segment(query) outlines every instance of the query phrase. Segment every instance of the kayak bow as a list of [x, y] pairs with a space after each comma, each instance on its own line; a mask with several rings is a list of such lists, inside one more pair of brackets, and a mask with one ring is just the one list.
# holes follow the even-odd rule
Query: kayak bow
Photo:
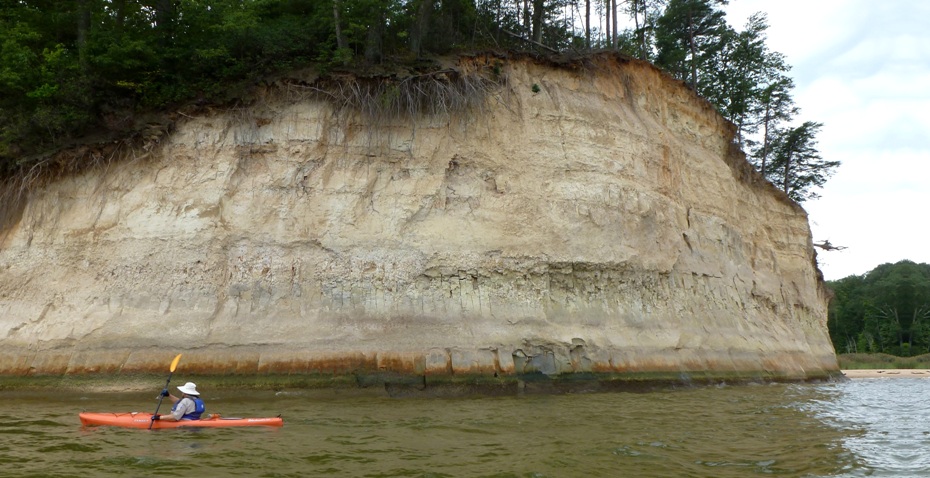
[[119, 413], [99, 413], [83, 412], [78, 415], [83, 426], [112, 426], [128, 428], [141, 428], [146, 429], [150, 427], [155, 429], [201, 427], [238, 427], [259, 426], [280, 427], [284, 425], [282, 417], [260, 418], [226, 418], [215, 415], [208, 418], [197, 420], [167, 421], [151, 421], [151, 415], [139, 412]]

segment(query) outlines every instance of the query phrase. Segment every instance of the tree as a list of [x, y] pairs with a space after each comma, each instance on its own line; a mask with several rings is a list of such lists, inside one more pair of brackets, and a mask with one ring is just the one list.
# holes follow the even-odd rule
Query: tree
[[708, 68], [709, 58], [713, 57], [723, 45], [723, 36], [726, 31], [725, 13], [715, 7], [723, 2], [719, 0], [670, 0], [663, 14], [656, 21], [656, 38], [658, 51], [656, 64], [696, 89], [703, 76], [709, 74]]
[[533, 6], [531, 19], [532, 35], [532, 40], [538, 43], [542, 43], [542, 37], [545, 8], [545, 0], [532, 0], [532, 6]]
[[[871, 285], [870, 294], [873, 305], [873, 314], [890, 322], [893, 320], [897, 325], [898, 347], [913, 341], [913, 329], [920, 329], [921, 321], [925, 323], [930, 299], [930, 275], [918, 265], [909, 261], [903, 261], [893, 266], [880, 266], [870, 273], [871, 277], [867, 278]], [[921, 346], [927, 346], [925, 341]]]
[[[341, 15], [340, 13], [342, 8], [340, 0], [333, 0], [333, 20], [337, 46], [337, 50], [348, 50], [348, 42], [342, 31], [341, 20]], [[418, 53], [419, 46], [418, 43], [415, 48], [411, 47]]]
[[416, 7], [416, 18], [411, 29], [410, 38], [410, 48], [416, 57], [420, 57], [422, 50], [422, 42], [428, 30], [430, 15], [433, 10], [434, 0], [419, 0], [419, 3]]
[[789, 122], [798, 112], [798, 108], [794, 104], [790, 92], [793, 87], [793, 80], [783, 76], [779, 76], [763, 88], [759, 100], [758, 111], [759, 125], [762, 137], [761, 141], [756, 142], [751, 140], [747, 143], [752, 151], [752, 160], [759, 171], [764, 177], [768, 177], [767, 165], [775, 135], [781, 124]]
[[81, 130], [94, 113], [94, 107], [90, 100], [89, 83], [78, 50], [86, 51], [88, 2], [58, 2], [20, 1], [0, 7], [0, 157], [15, 157], [31, 148], [44, 149], [65, 140], [72, 131]]
[[635, 28], [633, 31], [636, 47], [633, 51], [635, 56], [643, 60], [649, 60], [653, 57], [652, 52], [655, 42], [654, 36], [656, 19], [660, 16], [661, 12], [664, 7], [667, 0], [629, 0], [627, 9], [627, 13], [634, 22]]
[[87, 67], [87, 36], [90, 28], [91, 14], [89, 0], [78, 0], [75, 2], [77, 10], [77, 22], [76, 48], [78, 52], [79, 60], [82, 70], [86, 71]]
[[175, 33], [178, 16], [178, 6], [176, 0], [153, 0], [150, 6], [154, 9], [154, 21], [156, 29], [160, 32], [161, 40], [163, 45], [168, 43], [172, 40]]
[[585, 15], [584, 19], [585, 41], [585, 48], [590, 49], [592, 45], [591, 40], [591, 0], [585, 0]]
[[366, 8], [357, 10], [364, 19], [363, 27], [365, 32], [364, 49], [364, 57], [367, 62], [371, 64], [375, 64], [380, 63], [384, 55], [384, 41], [389, 19], [390, 0], [370, 0], [366, 2]]
[[612, 44], [613, 40], [610, 34], [611, 28], [611, 15], [610, 0], [603, 0], [603, 5], [605, 22], [605, 26], [604, 30], [605, 34], [605, 43], [609, 48]]
[[617, 48], [618, 34], [618, 17], [617, 0], [609, 0], [609, 7], [611, 11], [611, 17], [613, 21], [612, 27], [609, 27], [611, 41], [610, 42], [610, 48]]
[[777, 133], [773, 148], [773, 156], [772, 167], [769, 177], [772, 182], [779, 186], [789, 197], [798, 202], [820, 197], [812, 188], [820, 188], [833, 173], [835, 168], [840, 165], [840, 161], [828, 161], [823, 159], [816, 148], [816, 136], [822, 126], [822, 123], [808, 121], [794, 128], [788, 128]]
[[716, 7], [726, 2], [721, 0], [670, 0], [666, 9], [656, 22], [656, 63], [677, 78], [685, 81], [701, 95], [715, 105], [719, 112], [736, 126], [736, 141], [740, 147], [749, 147], [753, 161], [762, 174], [797, 202], [818, 197], [814, 189], [821, 187], [841, 163], [822, 159], [816, 148], [816, 136], [823, 124], [810, 121], [796, 127], [785, 127], [798, 111], [790, 95], [793, 84], [786, 75], [789, 69], [782, 55], [767, 49], [765, 33], [768, 27], [765, 14], [757, 13], [750, 17], [744, 30], [739, 33], [726, 24], [725, 14]]
[[[189, 102], [223, 102], [233, 100], [251, 84], [274, 73], [315, 64], [324, 69], [357, 65], [365, 68], [386, 58], [405, 59], [466, 49], [544, 50], [548, 53], [608, 47], [652, 60], [696, 89], [738, 127], [740, 143], [760, 129], [760, 138], [746, 141], [767, 177], [775, 141], [795, 111], [790, 104], [790, 81], [776, 73], [786, 70], [781, 57], [764, 46], [765, 17], [758, 17], [741, 33], [728, 28], [720, 6], [725, 0], [584, 0], [584, 25], [575, 25], [581, 0], [81, 0], [58, 2], [47, 0], [15, 0], [0, 3], [0, 174], [15, 171], [92, 131], [115, 138], [135, 134], [137, 114]], [[621, 30], [618, 15], [628, 14], [636, 28]]]
[[836, 350], [840, 352], [883, 352], [901, 355], [921, 354], [930, 352], [930, 265], [905, 260], [894, 264], [883, 264], [861, 276], [852, 276], [827, 284], [835, 292], [829, 310], [828, 328]]
[[[494, 32], [498, 31], [494, 19], [498, 13], [493, 13], [486, 7], [479, 12], [473, 0], [445, 0], [434, 4], [434, 8], [429, 18], [429, 24], [424, 49], [432, 53], [443, 54], [465, 45], [469, 45], [477, 41], [477, 31]], [[507, 15], [500, 21], [505, 22], [508, 30], [515, 26], [514, 17]], [[476, 28], [476, 25], [485, 25], [485, 28]], [[491, 38], [491, 34], [484, 38]]]
[[866, 352], [865, 346], [860, 350], [858, 343], [865, 328], [864, 324], [865, 312], [867, 305], [864, 276], [853, 275], [827, 284], [833, 291], [833, 298], [830, 303], [828, 318], [828, 330], [836, 351], [848, 353]]
[[738, 32], [728, 27], [722, 31], [722, 45], [715, 56], [709, 58], [709, 73], [698, 87], [700, 93], [714, 103], [722, 115], [737, 126], [737, 142], [742, 147], [747, 136], [754, 135], [765, 121], [768, 85], [783, 81], [788, 70], [783, 55], [770, 51], [766, 44], [766, 32], [768, 25], [764, 14], [758, 13], [750, 16], [743, 31]]

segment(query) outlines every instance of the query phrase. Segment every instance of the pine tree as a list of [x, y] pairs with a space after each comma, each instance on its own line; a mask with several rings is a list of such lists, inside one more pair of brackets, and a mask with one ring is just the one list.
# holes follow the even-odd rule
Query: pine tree
[[773, 146], [773, 160], [768, 177], [792, 199], [799, 202], [820, 197], [812, 188], [820, 188], [833, 173], [835, 168], [840, 165], [840, 161], [828, 161], [823, 159], [816, 148], [816, 136], [822, 126], [822, 123], [808, 121], [799, 126], [779, 131]]
[[782, 124], [788, 123], [798, 112], [790, 93], [793, 86], [793, 80], [786, 77], [776, 77], [771, 83], [763, 87], [755, 112], [758, 122], [757, 129], [761, 136], [761, 140], [749, 140], [745, 142], [752, 152], [751, 159], [759, 172], [764, 176], [768, 176], [768, 162], [772, 152], [772, 147], [775, 141], [775, 137]]
[[655, 63], [677, 78], [687, 82], [693, 88], [698, 89], [699, 82], [710, 73], [710, 58], [714, 57], [723, 46], [726, 29], [725, 13], [715, 7], [721, 0], [671, 0], [662, 15], [658, 19], [656, 25], [657, 57]]
[[735, 124], [737, 128], [737, 142], [744, 148], [747, 137], [755, 135], [766, 120], [766, 105], [770, 100], [767, 85], [783, 80], [789, 68], [784, 61], [783, 55], [770, 51], [765, 42], [766, 38], [765, 33], [768, 27], [765, 15], [757, 13], [750, 17], [744, 30], [740, 32], [727, 28], [723, 36], [723, 46], [715, 57], [710, 60], [711, 72], [699, 86], [699, 92], [714, 103], [723, 116]]
[[667, 0], [629, 0], [627, 8], [627, 13], [633, 21], [635, 28], [631, 33], [635, 40], [634, 42], [635, 46], [631, 51], [635, 57], [644, 60], [649, 60], [653, 59], [654, 55], [653, 51], [655, 46], [655, 26], [657, 18], [660, 16]]

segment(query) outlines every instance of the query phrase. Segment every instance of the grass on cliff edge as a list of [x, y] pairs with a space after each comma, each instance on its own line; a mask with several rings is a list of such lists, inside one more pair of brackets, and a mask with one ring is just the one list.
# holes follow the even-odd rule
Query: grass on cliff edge
[[837, 356], [840, 368], [845, 370], [856, 369], [930, 369], [930, 354], [926, 354], [910, 357], [900, 357], [887, 354], [859, 354], [840, 354]]

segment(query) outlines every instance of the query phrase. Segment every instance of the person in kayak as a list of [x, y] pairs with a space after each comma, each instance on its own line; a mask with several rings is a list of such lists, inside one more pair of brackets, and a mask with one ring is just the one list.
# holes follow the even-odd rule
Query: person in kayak
[[170, 414], [160, 415], [153, 415], [152, 420], [176, 421], [189, 420], [199, 420], [205, 409], [205, 405], [196, 388], [196, 384], [188, 381], [185, 385], [176, 387], [183, 395], [179, 398], [173, 395], [168, 392], [167, 388], [162, 391], [161, 396], [170, 398], [174, 404]]

